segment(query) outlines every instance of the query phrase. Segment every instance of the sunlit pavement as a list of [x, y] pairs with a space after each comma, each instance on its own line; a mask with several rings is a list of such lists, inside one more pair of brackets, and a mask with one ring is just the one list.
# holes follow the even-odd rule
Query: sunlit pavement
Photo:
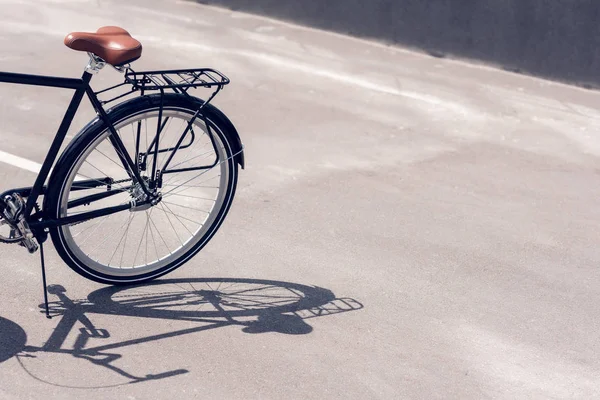
[[[246, 162], [231, 213], [212, 242], [184, 267], [149, 286], [130, 290], [107, 287], [80, 278], [47, 246], [53, 320], [46, 320], [39, 307], [42, 297], [38, 258], [17, 247], [1, 246], [0, 389], [1, 399], [214, 398], [289, 399], [420, 398], [499, 399], [600, 398], [600, 251], [599, 166], [600, 96], [593, 92], [479, 66], [429, 56], [220, 9], [176, 1], [0, 0], [0, 70], [71, 77], [80, 76], [88, 58], [63, 46], [63, 36], [72, 31], [94, 31], [105, 24], [122, 26], [143, 43], [144, 53], [133, 69], [213, 67], [228, 75], [233, 82], [213, 101], [237, 126], [246, 149]], [[72, 93], [45, 88], [0, 85], [0, 152], [41, 164]], [[0, 161], [1, 188], [30, 185], [36, 175], [4, 156]], [[123, 79], [116, 70], [105, 68], [91, 83], [97, 90]], [[86, 102], [72, 125], [71, 136], [95, 115]]]

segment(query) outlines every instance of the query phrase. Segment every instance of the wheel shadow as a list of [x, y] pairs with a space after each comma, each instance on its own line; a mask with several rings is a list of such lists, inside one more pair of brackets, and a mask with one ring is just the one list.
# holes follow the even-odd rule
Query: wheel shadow
[[[122, 383], [109, 386], [116, 386], [166, 378], [188, 373], [187, 369], [179, 369], [153, 374], [140, 375], [116, 366], [116, 361], [122, 358], [119, 349], [229, 326], [238, 326], [242, 332], [249, 334], [272, 333], [290, 335], [303, 335], [312, 333], [313, 328], [307, 321], [314, 318], [358, 310], [364, 306], [355, 299], [338, 297], [329, 290], [319, 287], [279, 281], [249, 279], [215, 278], [200, 278], [196, 279], [165, 279], [138, 286], [110, 286], [90, 293], [86, 299], [70, 299], [64, 286], [54, 285], [49, 287], [49, 294], [57, 299], [49, 304], [52, 317], [60, 319], [55, 329], [43, 346], [25, 346], [26, 333], [14, 323], [4, 322], [8, 330], [13, 329], [15, 342], [0, 353], [0, 362], [16, 355], [21, 365], [33, 378], [58, 386], [68, 386], [42, 379], [27, 368], [26, 358], [34, 358], [41, 354], [60, 354], [87, 361], [121, 377]], [[110, 331], [96, 326], [93, 321], [95, 315], [109, 315], [115, 318], [116, 325], [120, 316], [141, 319], [152, 319], [193, 322], [182, 329], [120, 341], [116, 341]], [[75, 341], [67, 342], [74, 332], [76, 336]], [[100, 385], [85, 388], [108, 387]], [[149, 321], [144, 324], [148, 326], [153, 322]]]

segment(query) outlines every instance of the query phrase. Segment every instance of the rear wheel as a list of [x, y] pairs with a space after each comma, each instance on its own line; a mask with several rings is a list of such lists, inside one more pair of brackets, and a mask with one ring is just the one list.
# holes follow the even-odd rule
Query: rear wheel
[[[237, 180], [237, 165], [234, 159], [233, 140], [236, 136], [222, 116], [214, 107], [208, 105], [201, 111], [205, 114], [196, 119], [180, 145], [179, 150], [174, 151], [189, 122], [202, 103], [198, 100], [176, 95], [166, 95], [163, 99], [163, 109], [160, 113], [160, 103], [155, 96], [142, 97], [118, 106], [109, 113], [117, 131], [131, 158], [136, 159], [140, 175], [147, 183], [157, 179], [152, 173], [154, 162], [158, 171], [164, 172], [156, 190], [163, 196], [155, 206], [146, 205], [78, 223], [51, 229], [51, 237], [60, 256], [72, 269], [89, 279], [108, 284], [127, 284], [147, 281], [170, 272], [190, 259], [211, 239], [225, 218], [234, 196]], [[69, 146], [60, 160], [50, 181], [45, 210], [47, 215], [60, 218], [138, 201], [144, 194], [140, 183], [131, 178], [122, 161], [123, 156], [111, 145], [109, 128], [99, 120], [84, 129]], [[159, 153], [155, 160], [151, 150], [157, 130], [160, 130]], [[163, 169], [170, 158], [169, 168]]]

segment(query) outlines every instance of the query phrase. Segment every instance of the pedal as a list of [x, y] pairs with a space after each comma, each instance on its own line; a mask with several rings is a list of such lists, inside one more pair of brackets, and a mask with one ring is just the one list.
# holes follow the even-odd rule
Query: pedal
[[39, 248], [39, 246], [36, 242], [35, 239], [31, 238], [32, 239], [24, 239], [18, 244], [21, 246], [26, 248], [30, 254], [34, 254]]

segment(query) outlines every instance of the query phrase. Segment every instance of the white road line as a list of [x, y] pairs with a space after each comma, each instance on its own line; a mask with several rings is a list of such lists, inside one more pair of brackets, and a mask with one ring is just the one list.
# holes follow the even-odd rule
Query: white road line
[[[41, 170], [42, 164], [5, 152], [0, 150], [0, 163], [4, 163], [13, 166], [38, 174]], [[76, 174], [75, 180], [86, 180], [86, 178]], [[52, 172], [53, 168], [50, 169], [50, 175]]]
[[37, 174], [41, 169], [42, 165], [33, 161], [1, 151], [0, 152], [0, 162], [14, 166]]

